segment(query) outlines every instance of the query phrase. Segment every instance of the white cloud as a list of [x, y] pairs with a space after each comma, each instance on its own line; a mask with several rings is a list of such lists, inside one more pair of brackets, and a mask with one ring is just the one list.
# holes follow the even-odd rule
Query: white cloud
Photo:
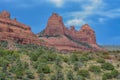
[[57, 7], [62, 7], [64, 3], [64, 0], [50, 0], [48, 1], [52, 3]]
[[84, 24], [85, 23], [92, 22], [88, 20], [89, 17], [93, 15], [99, 10], [103, 7], [100, 7], [104, 5], [102, 4], [104, 4], [102, 0], [85, 0], [87, 1], [84, 0], [84, 3], [79, 6], [83, 9], [80, 11], [78, 11], [65, 14], [68, 15], [68, 14], [71, 16], [68, 16], [72, 18], [66, 22], [67, 26], [70, 26], [71, 24], [77, 26], [79, 25], [80, 26]]
[[116, 9], [115, 9], [103, 12], [103, 14], [102, 12], [103, 16], [105, 16], [109, 18], [115, 18], [120, 17], [120, 8]]
[[67, 21], [68, 22], [64, 25], [70, 26], [75, 25], [76, 26], [80, 26], [81, 24], [85, 24], [85, 21], [81, 19], [75, 19], [71, 20]]
[[[77, 26], [81, 24], [82, 25], [83, 23], [87, 23], [92, 22], [92, 18], [89, 18], [96, 15], [99, 22], [103, 23], [104, 22], [107, 20], [112, 19], [110, 18], [115, 18], [120, 17], [120, 8], [117, 9], [115, 8], [111, 10], [110, 9], [106, 10], [103, 10], [107, 7], [109, 7], [108, 5], [106, 6], [107, 3], [104, 2], [104, 0], [25, 0], [27, 1], [23, 0], [4, 0], [0, 2], [7, 2], [11, 4], [11, 3], [15, 5], [14, 6], [18, 7], [27, 8], [40, 5], [43, 4], [51, 4], [58, 8], [61, 8], [67, 6], [65, 5], [69, 5], [69, 2], [72, 2], [74, 4], [79, 4], [79, 7], [78, 5], [77, 9], [80, 8], [80, 11], [78, 11], [68, 12], [65, 16], [65, 17], [69, 17], [69, 20], [67, 21], [66, 22], [67, 25], [72, 25], [70, 24]], [[71, 4], [70, 6], [72, 6]], [[63, 13], [64, 15], [64, 12]]]
[[[72, 25], [78, 26], [79, 25], [79, 26], [84, 25], [82, 23], [78, 23], [78, 22], [82, 22], [81, 21], [85, 23], [92, 23], [95, 21], [92, 19], [94, 16], [98, 19], [95, 19], [100, 23], [104, 23], [108, 20], [115, 18], [119, 18], [120, 16], [120, 8], [116, 9], [117, 8], [111, 9], [108, 7], [111, 6], [106, 4], [108, 3], [106, 3], [102, 0], [85, 0], [87, 1], [84, 0], [84, 4], [82, 1], [82, 4], [79, 6], [83, 9], [80, 11], [75, 11], [67, 13], [66, 12], [66, 16], [67, 16], [71, 18], [67, 21], [66, 22], [66, 23], [69, 27], [71, 25], [71, 23], [69, 23], [74, 21], [74, 23], [72, 23]], [[76, 24], [77, 22], [78, 24]]]

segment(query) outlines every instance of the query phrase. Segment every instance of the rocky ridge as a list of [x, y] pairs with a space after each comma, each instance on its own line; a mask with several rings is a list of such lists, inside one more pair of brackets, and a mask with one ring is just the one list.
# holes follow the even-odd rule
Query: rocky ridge
[[73, 26], [72, 25], [70, 29], [66, 28], [63, 22], [62, 17], [55, 13], [52, 14], [52, 15], [49, 19], [45, 30], [36, 36], [34, 33], [33, 34], [30, 27], [17, 21], [15, 17], [15, 19], [11, 19], [10, 14], [10, 13], [6, 11], [2, 11], [1, 13], [0, 11], [0, 41], [6, 41], [11, 43], [26, 44], [34, 44], [41, 45], [49, 47], [53, 47], [57, 49], [57, 50], [64, 51], [96, 51], [101, 50], [103, 49], [99, 47], [96, 42], [96, 39], [94, 30], [87, 24], [83, 25], [81, 29], [79, 31], [75, 30], [75, 27]]
[[0, 39], [2, 42], [2, 40], [7, 41], [11, 42], [9, 41], [15, 42], [21, 44], [41, 44], [41, 43], [37, 36], [31, 32], [31, 28], [28, 26], [17, 21], [15, 17], [15, 19], [11, 19], [10, 17], [10, 13], [6, 11], [4, 11], [0, 13]]
[[93, 49], [93, 51], [97, 50], [101, 50], [103, 49], [99, 47], [96, 42], [96, 38], [94, 30], [87, 24], [83, 25], [79, 31], [75, 30], [75, 27], [73, 26], [72, 25], [70, 29], [69, 29], [66, 27], [65, 26], [63, 22], [62, 17], [57, 14], [58, 13], [53, 13], [51, 17], [48, 20], [48, 22], [46, 28], [42, 34], [38, 34], [39, 37], [48, 43], [47, 46], [55, 47], [55, 48], [59, 50], [74, 51], [79, 51], [77, 50], [84, 51], [82, 50], [86, 51], [90, 51], [88, 50], [92, 51]]

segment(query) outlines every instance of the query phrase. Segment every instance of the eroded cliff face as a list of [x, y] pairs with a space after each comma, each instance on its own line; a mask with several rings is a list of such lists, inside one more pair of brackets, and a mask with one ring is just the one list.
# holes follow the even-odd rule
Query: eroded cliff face
[[79, 31], [76, 31], [73, 25], [70, 29], [71, 30], [65, 30], [65, 34], [69, 36], [75, 40], [81, 42], [91, 44], [97, 44], [96, 41], [95, 33], [93, 29], [92, 30], [88, 24], [84, 24], [86, 25], [83, 25]]
[[[70, 29], [69, 29], [66, 27], [65, 26], [62, 20], [62, 17], [55, 13], [53, 13], [51, 17], [49, 19], [45, 30], [42, 37], [39, 38], [42, 39], [47, 42], [49, 43], [46, 45], [51, 46], [57, 48], [59, 50], [74, 50], [72, 51], [77, 50], [78, 52], [78, 50], [82, 51], [82, 50], [86, 51], [84, 50], [103, 50], [97, 45], [96, 40], [96, 38], [94, 30], [87, 24], [83, 25], [79, 31], [75, 30], [75, 27], [73, 26], [72, 25]], [[47, 34], [47, 39], [46, 37]], [[58, 36], [55, 36], [56, 35]]]
[[54, 12], [50, 18], [49, 18], [46, 29], [45, 28], [45, 33], [43, 34], [48, 35], [64, 35], [64, 25], [62, 19], [62, 17], [55, 13]]
[[[75, 30], [75, 27], [73, 26], [72, 25], [70, 29], [66, 28], [63, 22], [62, 17], [55, 13], [54, 12], [50, 18], [49, 19], [46, 28], [42, 33], [42, 37], [41, 34], [37, 36], [34, 34], [32, 32], [30, 27], [17, 21], [15, 17], [15, 19], [11, 19], [10, 17], [10, 13], [6, 12], [8, 11], [4, 11], [0, 13], [0, 41], [2, 41], [15, 42], [21, 44], [34, 44], [41, 45], [49, 47], [53, 47], [61, 51], [92, 51], [103, 50], [97, 45], [96, 40], [95, 33], [93, 29], [87, 24], [83, 25], [81, 29], [79, 31]], [[37, 37], [40, 36], [39, 38]]]
[[36, 38], [36, 35], [31, 32], [31, 28], [30, 27], [19, 22], [15, 19], [11, 19], [10, 17], [10, 13], [6, 11], [4, 11], [0, 13], [0, 40], [12, 41], [17, 43], [24, 44], [41, 44], [40, 40], [39, 40], [37, 36]]

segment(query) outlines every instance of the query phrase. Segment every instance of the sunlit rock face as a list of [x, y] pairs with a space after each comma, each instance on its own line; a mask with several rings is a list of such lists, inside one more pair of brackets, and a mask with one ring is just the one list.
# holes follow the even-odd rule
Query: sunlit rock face
[[54, 12], [50, 18], [49, 18], [46, 29], [45, 30], [45, 35], [64, 35], [64, 25], [62, 19], [62, 17], [55, 13]]
[[10, 13], [6, 11], [4, 11], [0, 13], [0, 40], [12, 41], [17, 43], [24, 44], [34, 44], [32, 43], [36, 44], [40, 44], [41, 43], [39, 39], [38, 40], [38, 36], [37, 38], [36, 35], [31, 32], [31, 28], [28, 26], [17, 21], [15, 17], [15, 19], [11, 19], [10, 17]]
[[[75, 51], [73, 50], [79, 51], [77, 50], [84, 51], [82, 50], [86, 51], [103, 50], [97, 45], [96, 40], [96, 38], [94, 30], [87, 24], [83, 25], [79, 31], [75, 30], [75, 27], [73, 26], [69, 27], [71, 28], [69, 29], [66, 27], [65, 26], [63, 22], [62, 17], [55, 13], [53, 13], [51, 17], [48, 20], [48, 22], [43, 34], [45, 36], [40, 37], [40, 39], [42, 39], [48, 43], [47, 45], [50, 46], [57, 48], [59, 50], [64, 50], [68, 51], [71, 50]], [[57, 37], [55, 36], [58, 35]], [[47, 39], [46, 37], [47, 35]]]

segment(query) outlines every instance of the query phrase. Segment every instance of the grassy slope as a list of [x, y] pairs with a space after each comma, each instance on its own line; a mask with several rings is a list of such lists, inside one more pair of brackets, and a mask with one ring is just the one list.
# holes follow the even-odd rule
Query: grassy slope
[[[3, 48], [0, 48], [0, 80], [102, 80], [103, 74], [107, 72], [111, 73], [110, 72], [113, 70], [105, 70], [101, 68], [101, 64], [102, 65], [106, 62], [108, 62], [114, 66], [114, 69], [119, 71], [120, 73], [120, 54], [119, 52], [115, 53], [111, 52], [97, 52], [93, 53], [87, 52], [88, 53], [80, 52], [75, 52], [64, 54], [60, 53], [53, 49], [49, 49], [45, 47], [42, 47], [34, 45], [28, 45], [20, 46], [22, 45], [17, 45], [18, 48], [19, 46], [19, 50], [17, 51], [10, 51]], [[100, 72], [96, 73], [89, 70], [90, 66], [93, 66], [91, 65], [95, 65], [99, 67], [100, 68]], [[82, 73], [81, 70], [87, 70], [89, 74], [89, 76], [83, 76], [82, 74], [88, 75], [85, 73], [87, 72]], [[100, 59], [106, 60], [101, 63], [97, 60]], [[118, 79], [116, 77], [109, 80], [119, 80], [120, 80], [120, 78]], [[67, 78], [70, 77], [71, 79]], [[120, 76], [120, 74], [118, 75]]]

